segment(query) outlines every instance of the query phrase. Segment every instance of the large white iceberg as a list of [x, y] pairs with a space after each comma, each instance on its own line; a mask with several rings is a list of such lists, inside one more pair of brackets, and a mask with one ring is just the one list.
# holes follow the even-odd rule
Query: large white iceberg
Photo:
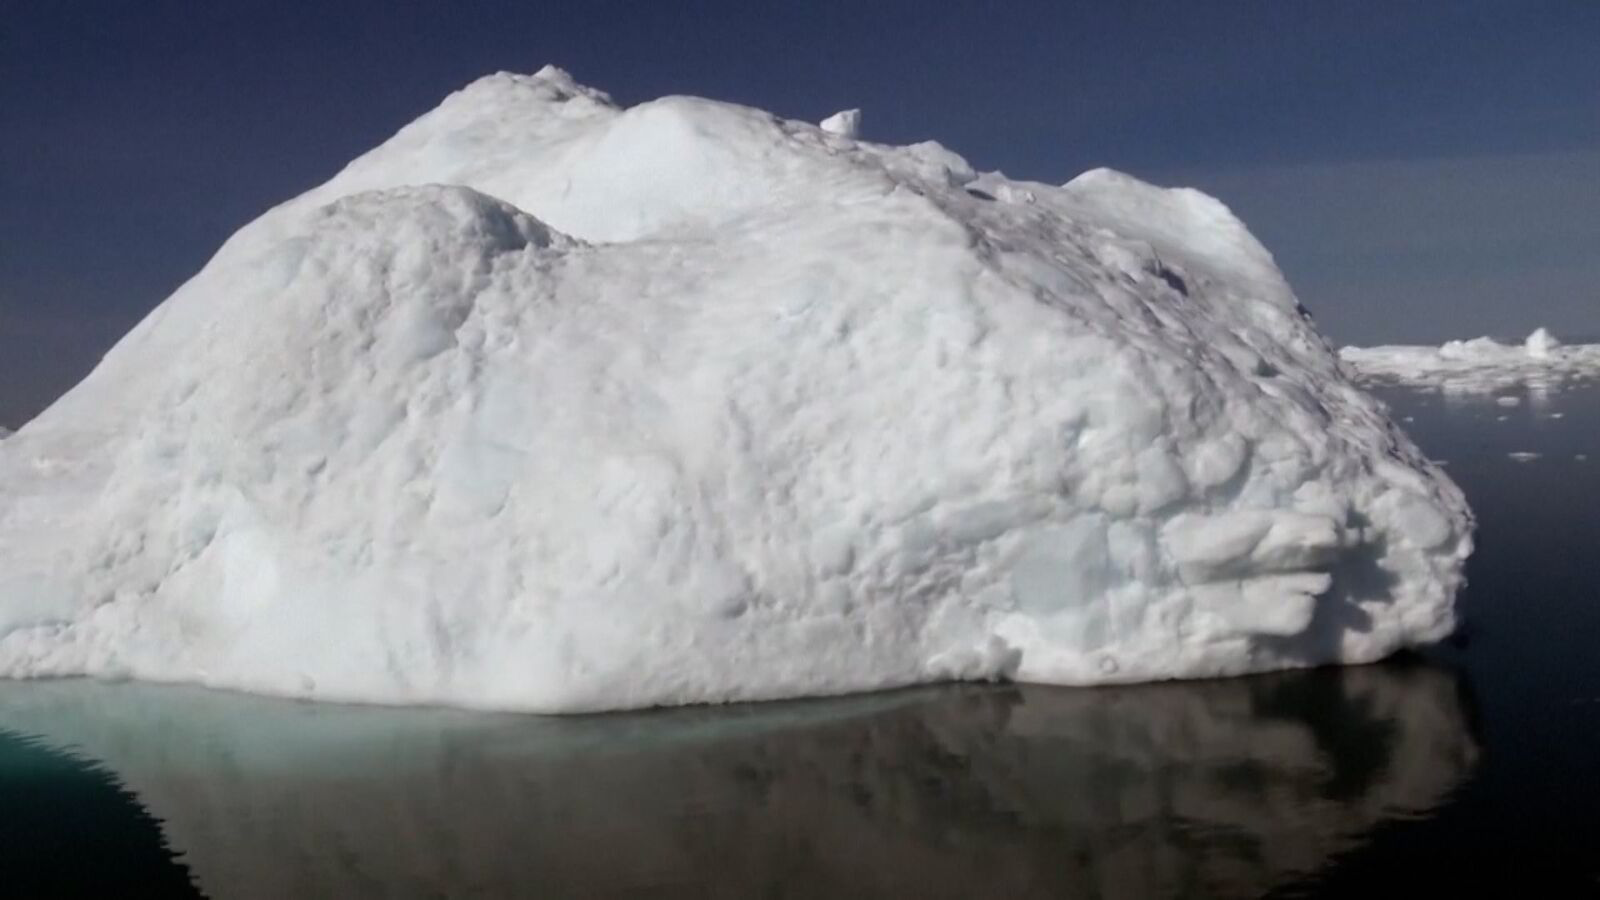
[[1461, 494], [1348, 378], [1264, 250], [1219, 201], [1098, 169], [1059, 187], [979, 174], [937, 143], [887, 147], [736, 105], [675, 96], [625, 109], [549, 67], [534, 76], [494, 75], [470, 85], [320, 186], [253, 221], [115, 348], [85, 381], [0, 447], [0, 676], [98, 675], [193, 683], [312, 698], [561, 712], [837, 693], [948, 679], [1003, 678], [1069, 684], [1223, 675], [1321, 663], [1368, 661], [1448, 633], [1472, 524]]
[[1600, 379], [1600, 344], [1563, 344], [1542, 326], [1520, 344], [1505, 344], [1488, 337], [1449, 341], [1438, 347], [1411, 345], [1391, 345], [1341, 348], [1340, 355], [1355, 371], [1358, 378], [1369, 383], [1423, 387], [1462, 393], [1491, 392], [1519, 386], [1541, 389]]

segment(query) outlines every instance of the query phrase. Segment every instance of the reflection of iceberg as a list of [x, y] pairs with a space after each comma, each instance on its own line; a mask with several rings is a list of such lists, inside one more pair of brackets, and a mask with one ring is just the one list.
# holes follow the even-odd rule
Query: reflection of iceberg
[[1485, 392], [1520, 386], [1543, 392], [1568, 382], [1600, 379], [1600, 344], [1562, 345], [1547, 329], [1539, 328], [1520, 344], [1504, 344], [1487, 337], [1463, 341], [1451, 341], [1439, 347], [1400, 345], [1364, 348], [1348, 347], [1342, 349], [1339, 356], [1354, 369], [1358, 379], [1370, 383], [1431, 387], [1452, 392]]
[[1055, 896], [1066, 891], [1113, 898], [1193, 893], [1250, 895], [1312, 871], [1386, 819], [1416, 816], [1439, 804], [1470, 770], [1475, 754], [1452, 677], [1428, 667], [1385, 666], [1204, 683], [1082, 690], [1024, 687], [941, 688], [825, 702], [675, 711], [568, 720], [301, 705], [176, 689], [66, 682], [0, 685], [9, 723], [104, 760], [158, 818], [204, 891], [215, 897], [604, 895], [647, 887], [652, 895], [803, 896]]

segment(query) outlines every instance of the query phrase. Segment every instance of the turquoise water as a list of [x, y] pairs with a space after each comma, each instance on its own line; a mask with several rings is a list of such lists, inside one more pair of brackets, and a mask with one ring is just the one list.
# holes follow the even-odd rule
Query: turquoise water
[[194, 896], [185, 870], [165, 850], [158, 822], [119, 783], [115, 774], [23, 734], [0, 732], [0, 863], [0, 897], [114, 896], [134, 883], [155, 896]]
[[[1600, 668], [1593, 660], [1600, 623], [1594, 564], [1600, 545], [1600, 393], [1576, 391], [1510, 406], [1400, 392], [1388, 397], [1430, 454], [1445, 458], [1481, 516], [1480, 546], [1463, 603], [1470, 625], [1464, 641], [1382, 665], [1209, 682], [1082, 690], [1019, 686], [952, 686], [829, 700], [562, 719], [311, 705], [188, 689], [125, 684], [0, 683], [0, 896], [411, 897], [1053, 897], [1586, 896], [1600, 892]], [[1513, 450], [1543, 454], [1517, 463]]]

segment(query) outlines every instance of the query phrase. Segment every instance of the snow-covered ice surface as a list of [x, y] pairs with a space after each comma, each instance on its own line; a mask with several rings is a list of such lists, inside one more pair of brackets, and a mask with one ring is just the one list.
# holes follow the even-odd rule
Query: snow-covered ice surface
[[470, 85], [320, 186], [249, 223], [57, 404], [0, 446], [0, 675], [136, 677], [314, 698], [557, 712], [852, 692], [935, 680], [999, 678], [1070, 684], [1211, 676], [1379, 657], [1448, 633], [1472, 525], [1462, 494], [1346, 375], [1266, 252], [1218, 200], [1097, 169], [1058, 187], [979, 173], [940, 145], [882, 146], [731, 104], [674, 96], [624, 110], [555, 69], [528, 76], [497, 74]]
[[[1491, 392], [1516, 387], [1547, 389], [1578, 381], [1600, 380], [1600, 344], [1563, 345], [1546, 329], [1538, 328], [1522, 344], [1505, 344], [1486, 337], [1463, 341], [1451, 341], [1439, 347], [1400, 345], [1365, 348], [1345, 347], [1339, 353], [1355, 370], [1359, 379], [1372, 383], [1429, 387], [1463, 393]], [[1517, 398], [1507, 398], [1507, 405], [1515, 405]]]

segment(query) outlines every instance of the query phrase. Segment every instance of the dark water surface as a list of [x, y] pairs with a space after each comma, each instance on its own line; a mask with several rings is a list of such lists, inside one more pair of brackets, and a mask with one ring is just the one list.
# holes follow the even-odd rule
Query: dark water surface
[[1468, 640], [1384, 665], [1211, 682], [1081, 690], [1019, 686], [952, 686], [832, 700], [562, 719], [300, 704], [180, 688], [70, 682], [0, 683], [0, 898], [203, 896], [222, 898], [499, 897], [1503, 897], [1600, 896], [1600, 524], [1600, 391], [1582, 389], [1508, 405], [1389, 391], [1396, 413], [1466, 489], [1482, 521], [1465, 604]]

